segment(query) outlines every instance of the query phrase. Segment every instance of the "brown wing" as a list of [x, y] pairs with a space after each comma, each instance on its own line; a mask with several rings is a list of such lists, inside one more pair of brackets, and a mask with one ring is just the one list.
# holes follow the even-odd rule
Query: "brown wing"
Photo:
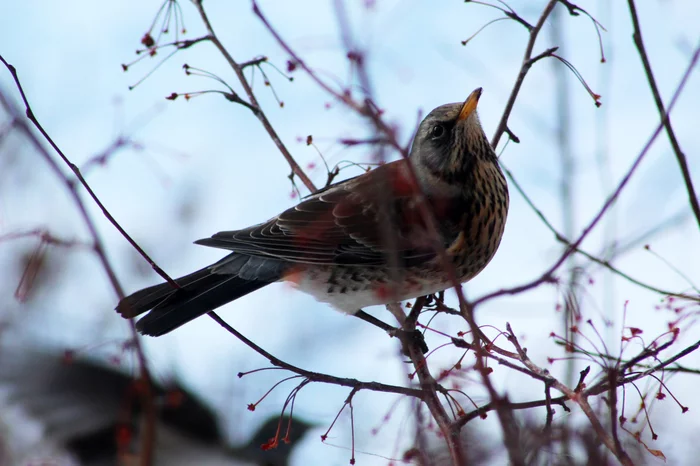
[[241, 230], [220, 232], [208, 239], [198, 240], [197, 244], [232, 250], [241, 254], [274, 257], [287, 261], [301, 263], [360, 265], [381, 265], [386, 263], [388, 254], [395, 254], [404, 266], [417, 265], [433, 258], [435, 254], [413, 197], [416, 191], [408, 176], [406, 162], [402, 160], [384, 165], [361, 176], [342, 182], [314, 195], [267, 222]]

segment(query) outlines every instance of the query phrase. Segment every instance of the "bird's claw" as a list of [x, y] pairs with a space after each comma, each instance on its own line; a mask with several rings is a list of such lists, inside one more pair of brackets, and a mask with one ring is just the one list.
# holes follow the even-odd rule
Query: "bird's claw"
[[388, 333], [393, 337], [397, 337], [402, 343], [402, 351], [405, 356], [410, 356], [409, 346], [414, 346], [418, 348], [422, 354], [426, 354], [429, 350], [429, 349], [425, 341], [424, 334], [416, 329], [409, 331], [399, 329], [395, 329]]

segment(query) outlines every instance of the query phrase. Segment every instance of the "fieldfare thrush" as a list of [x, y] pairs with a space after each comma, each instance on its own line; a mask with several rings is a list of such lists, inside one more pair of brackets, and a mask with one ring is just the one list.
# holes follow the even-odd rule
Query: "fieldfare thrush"
[[364, 174], [324, 188], [268, 221], [245, 229], [221, 232], [195, 243], [234, 251], [214, 264], [175, 280], [179, 288], [163, 283], [136, 292], [120, 301], [116, 309], [126, 319], [151, 311], [136, 324], [142, 334], [157, 336], [165, 334], [206, 313], [272, 283], [283, 280], [347, 313], [358, 315], [386, 329], [387, 325], [361, 311], [363, 307], [396, 302], [434, 293], [449, 288], [451, 283], [435, 248], [435, 232], [429, 228], [415, 196], [422, 193], [437, 222], [441, 242], [460, 282], [466, 282], [479, 273], [494, 256], [503, 234], [509, 203], [507, 184], [494, 152], [480, 124], [476, 109], [482, 91], [479, 87], [464, 102], [443, 105], [430, 112], [420, 124], [414, 138], [409, 158], [388, 163]]

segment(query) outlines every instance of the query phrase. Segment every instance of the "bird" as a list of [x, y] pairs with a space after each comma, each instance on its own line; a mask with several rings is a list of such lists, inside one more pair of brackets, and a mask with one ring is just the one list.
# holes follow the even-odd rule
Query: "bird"
[[[330, 185], [305, 198], [297, 205], [262, 223], [238, 230], [222, 231], [195, 244], [233, 251], [214, 264], [174, 280], [177, 287], [168, 282], [142, 289], [120, 300], [115, 310], [125, 319], [148, 313], [136, 323], [137, 330], [144, 335], [161, 336], [206, 313], [272, 283], [285, 281], [342, 311], [363, 318], [387, 330], [387, 325], [361, 310], [367, 306], [393, 303], [435, 293], [452, 287], [451, 276], [435, 246], [436, 235], [459, 282], [464, 283], [482, 271], [496, 253], [504, 231], [509, 205], [508, 187], [497, 157], [480, 124], [477, 107], [483, 89], [477, 88], [462, 102], [446, 104], [433, 109], [418, 125], [408, 157], [384, 164], [359, 176]], [[433, 214], [438, 227], [431, 229], [421, 209], [420, 195]]]
[[[39, 464], [38, 457], [66, 458], [51, 464], [81, 465], [85, 466], [138, 464], [141, 417], [140, 384], [132, 376], [104, 362], [66, 355], [55, 351], [34, 347], [3, 345], [0, 352], [0, 403], [0, 464], [18, 465]], [[165, 385], [151, 379], [153, 402], [156, 408], [156, 437], [153, 449], [155, 465], [207, 465], [288, 466], [291, 454], [308, 431], [317, 426], [299, 417], [276, 414], [265, 420], [248, 441], [238, 444], [230, 444], [221, 430], [222, 416], [177, 382]], [[37, 442], [25, 441], [30, 424], [38, 425], [43, 435]], [[290, 442], [281, 441], [273, 448], [269, 448], [273, 438], [285, 438]], [[8, 417], [8, 413], [19, 410], [25, 415]], [[241, 422], [242, 427], [251, 422]]]

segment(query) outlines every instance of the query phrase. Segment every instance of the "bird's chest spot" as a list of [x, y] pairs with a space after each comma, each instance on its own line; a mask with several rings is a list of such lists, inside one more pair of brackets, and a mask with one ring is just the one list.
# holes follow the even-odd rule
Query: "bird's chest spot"
[[455, 239], [447, 249], [461, 281], [467, 281], [482, 270], [488, 263], [494, 255], [500, 243], [504, 228], [507, 211], [507, 205], [499, 201], [497, 196], [482, 195], [476, 198], [474, 203], [468, 208], [461, 223], [461, 229]]

